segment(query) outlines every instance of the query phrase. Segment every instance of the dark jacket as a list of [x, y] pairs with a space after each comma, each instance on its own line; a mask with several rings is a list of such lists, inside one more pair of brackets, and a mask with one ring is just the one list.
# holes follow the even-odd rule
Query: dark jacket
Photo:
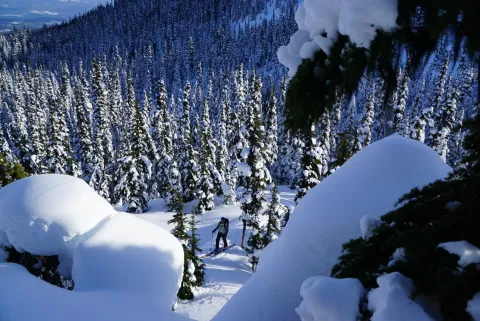
[[228, 227], [229, 223], [228, 221], [223, 222], [221, 220], [217, 225], [217, 226], [213, 231], [213, 233], [218, 230], [220, 231], [218, 232], [226, 235], [228, 234], [229, 225]]

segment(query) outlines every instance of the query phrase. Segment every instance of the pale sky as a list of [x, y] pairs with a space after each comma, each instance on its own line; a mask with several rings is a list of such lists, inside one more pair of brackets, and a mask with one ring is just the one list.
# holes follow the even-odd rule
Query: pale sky
[[34, 28], [40, 27], [45, 23], [49, 24], [66, 20], [76, 14], [81, 13], [93, 8], [99, 4], [109, 2], [109, 0], [0, 0], [0, 32], [13, 29], [14, 24], [18, 27], [28, 26]]

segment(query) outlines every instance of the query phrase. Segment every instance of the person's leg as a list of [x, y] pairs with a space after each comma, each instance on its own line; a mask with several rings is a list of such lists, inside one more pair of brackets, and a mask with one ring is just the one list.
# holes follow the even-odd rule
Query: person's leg
[[221, 236], [221, 233], [217, 233], [216, 244], [215, 251], [218, 251], [219, 249], [219, 244]]
[[226, 235], [224, 234], [222, 234], [223, 244], [224, 242], [224, 248], [227, 248], [228, 247], [227, 238], [226, 240]]

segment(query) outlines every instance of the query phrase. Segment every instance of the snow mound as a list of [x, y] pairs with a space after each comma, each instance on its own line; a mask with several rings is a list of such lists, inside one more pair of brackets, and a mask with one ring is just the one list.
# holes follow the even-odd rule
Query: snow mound
[[0, 300], [1, 304], [0, 321], [37, 319], [39, 311], [49, 316], [49, 320], [92, 321], [118, 320], [122, 321], [151, 320], [187, 320], [170, 312], [180, 285], [183, 269], [183, 250], [181, 244], [169, 231], [126, 213], [116, 213], [112, 206], [91, 189], [87, 184], [76, 178], [60, 175], [41, 175], [21, 180], [0, 190], [0, 240], [3, 246], [13, 246], [18, 250], [24, 250], [37, 255], [59, 255], [60, 262], [59, 271], [72, 271], [76, 289], [72, 292], [51, 285], [31, 275], [21, 265], [2, 263], [7, 253], [0, 247]]
[[103, 220], [115, 213], [114, 208], [105, 200], [101, 197], [82, 180], [71, 176], [52, 174], [47, 174], [25, 178], [8, 185], [0, 190], [0, 239], [1, 245], [12, 246], [19, 252], [27, 251], [36, 255], [63, 255], [68, 257], [72, 256], [74, 248], [83, 240], [83, 236]]
[[313, 277], [306, 280], [301, 287], [300, 293], [303, 298], [302, 304], [295, 310], [300, 316], [302, 321], [324, 321], [328, 320], [337, 321], [356, 321], [359, 313], [359, 305], [361, 300], [365, 293], [365, 290], [359, 280], [355, 279], [337, 279], [325, 277]]
[[438, 247], [443, 249], [452, 254], [454, 254], [460, 257], [458, 264], [462, 268], [466, 267], [471, 264], [476, 264], [480, 263], [480, 249], [466, 241], [459, 241], [455, 242], [448, 242], [439, 244]]
[[472, 316], [473, 320], [474, 321], [480, 321], [480, 292], [479, 292], [477, 293], [476, 293], [472, 299], [473, 300], [468, 301], [466, 311]]
[[375, 220], [392, 209], [400, 197], [416, 186], [422, 186], [438, 179], [445, 178], [451, 170], [434, 150], [421, 143], [395, 134], [371, 145], [356, 154], [333, 174], [328, 177], [314, 188], [300, 201], [287, 226], [273, 248], [259, 263], [257, 271], [251, 278], [214, 318], [215, 321], [233, 321], [256, 320], [260, 314], [264, 321], [298, 320], [295, 310], [301, 302], [299, 290], [303, 281], [312, 276], [329, 276], [331, 269], [341, 254], [342, 244], [353, 238], [361, 237], [359, 221], [365, 214]]
[[[90, 292], [82, 292], [68, 291], [49, 284], [32, 275], [22, 266], [9, 263], [0, 264], [0, 300], [1, 304], [0, 315], [0, 320], [5, 321], [36, 320], [63, 321], [113, 321], [182, 321], [189, 320], [158, 305], [158, 301], [148, 297], [140, 297], [125, 293], [104, 291]], [[103, 262], [96, 262], [97, 265]]]
[[424, 321], [434, 321], [425, 312], [420, 305], [412, 301], [409, 297], [414, 290], [414, 285], [412, 280], [396, 272], [377, 278], [378, 288], [371, 291], [368, 295], [368, 309], [373, 312], [372, 321], [403, 321], [407, 320]]
[[131, 215], [119, 212], [116, 216], [106, 222], [87, 240], [78, 246], [74, 254], [73, 277], [75, 284], [75, 291], [83, 292], [94, 291], [110, 291], [120, 293], [147, 295], [156, 301], [159, 306], [168, 309], [173, 305], [181, 281], [183, 269], [183, 250], [179, 241], [168, 231]]
[[398, 15], [397, 0], [304, 0], [297, 10], [295, 17], [299, 30], [291, 37], [288, 45], [280, 47], [277, 55], [280, 63], [289, 68], [289, 77], [294, 76], [303, 59], [312, 59], [317, 51], [322, 50], [328, 54], [331, 47], [339, 33], [350, 37], [351, 41], [359, 47], [369, 48], [371, 42], [375, 37], [377, 30], [390, 31], [397, 27], [396, 21]]

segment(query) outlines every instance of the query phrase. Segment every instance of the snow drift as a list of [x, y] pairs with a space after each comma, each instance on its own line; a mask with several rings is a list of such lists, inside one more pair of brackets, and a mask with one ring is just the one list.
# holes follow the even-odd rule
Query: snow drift
[[261, 320], [266, 321], [299, 320], [295, 310], [300, 304], [301, 298], [299, 293], [302, 283], [308, 278], [314, 276], [329, 276], [332, 268], [341, 252], [342, 244], [350, 239], [362, 236], [359, 222], [364, 215], [376, 219], [391, 210], [401, 196], [416, 186], [423, 186], [435, 180], [445, 178], [451, 169], [432, 149], [416, 141], [395, 134], [368, 146], [355, 155], [338, 170], [315, 187], [300, 201], [287, 226], [271, 251], [261, 259], [257, 271], [252, 277], [212, 320], [219, 321]]
[[26, 269], [19, 265], [7, 263], [0, 265], [0, 320], [5, 321], [43, 320], [54, 321], [139, 321], [182, 321], [190, 320], [158, 306], [158, 301], [146, 297], [113, 291], [107, 292], [103, 291], [83, 292], [67, 291], [49, 284], [28, 273]]
[[175, 237], [168, 231], [126, 213], [119, 213], [108, 221], [87, 240], [78, 246], [74, 254], [73, 277], [75, 284], [75, 291], [83, 292], [94, 291], [108, 291], [142, 295], [147, 295], [161, 307], [169, 309], [173, 306], [182, 277], [183, 269], [183, 250], [181, 245]]

